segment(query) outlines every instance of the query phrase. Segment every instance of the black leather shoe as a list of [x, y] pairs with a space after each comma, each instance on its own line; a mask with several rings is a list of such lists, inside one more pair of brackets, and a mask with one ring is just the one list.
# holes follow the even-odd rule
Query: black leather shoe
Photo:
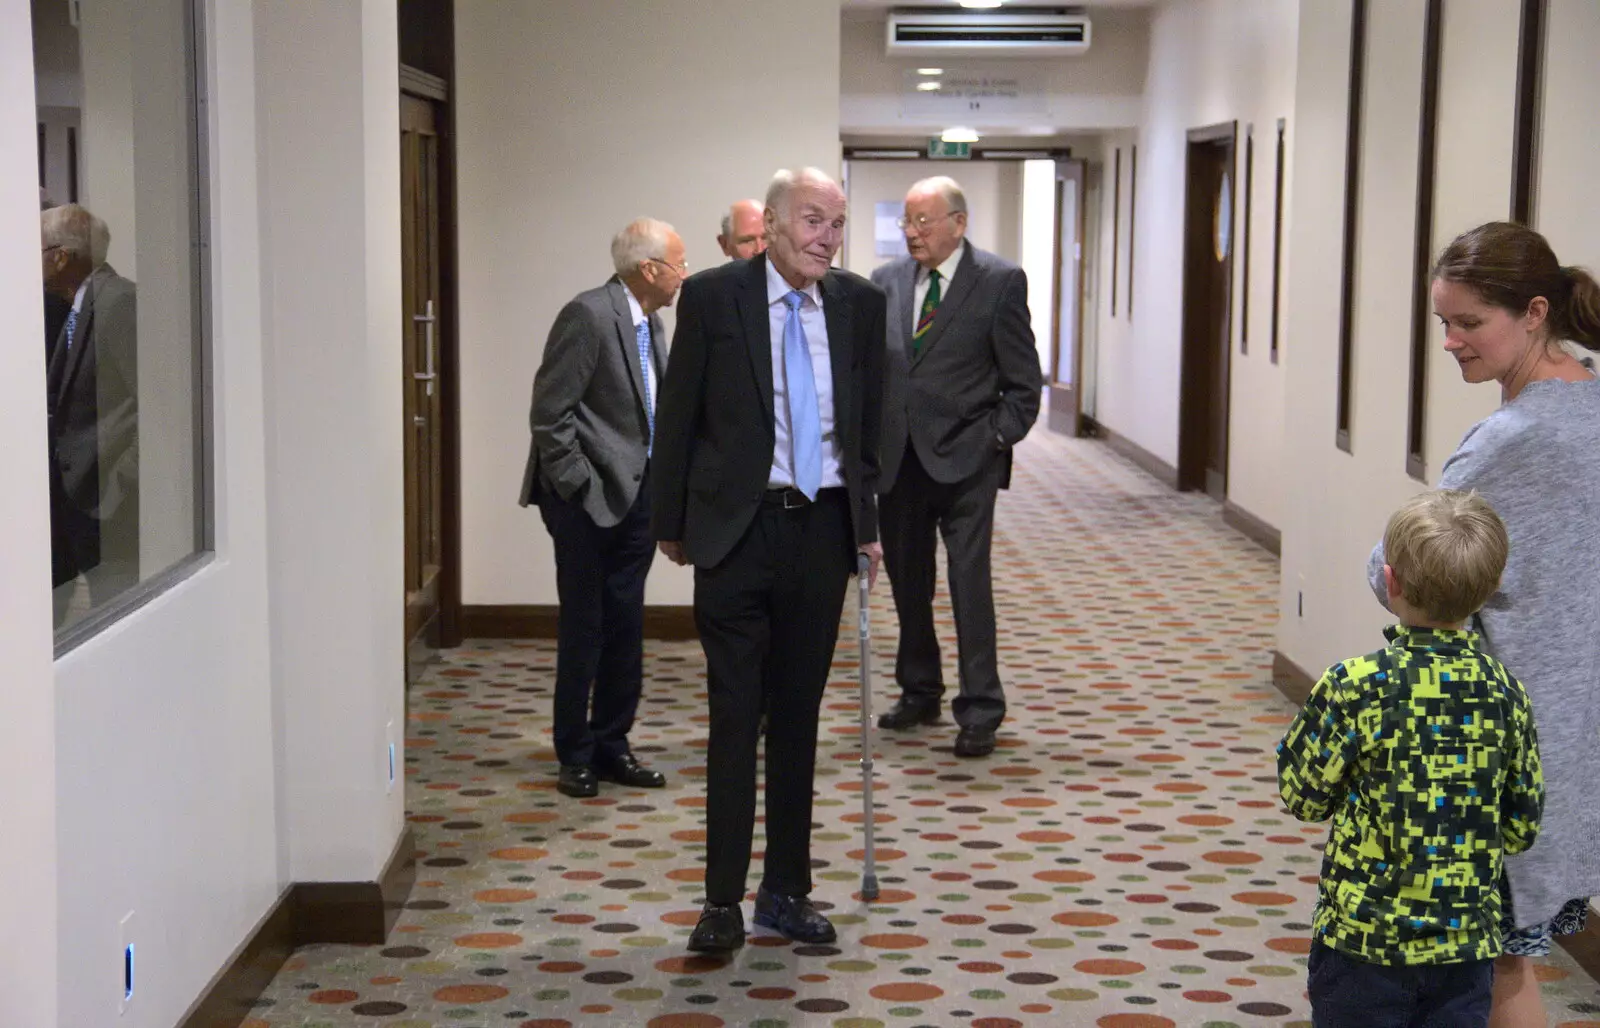
[[995, 750], [995, 729], [978, 727], [961, 727], [954, 745], [954, 752], [957, 756], [971, 758], [987, 756]]
[[630, 752], [604, 765], [596, 764], [595, 774], [601, 779], [626, 786], [640, 788], [662, 788], [666, 782], [665, 776], [660, 772], [644, 768]]
[[810, 944], [833, 943], [836, 939], [836, 932], [830, 921], [816, 910], [808, 898], [782, 895], [763, 888], [756, 893], [754, 921], [757, 925], [773, 929], [794, 941]]
[[903, 695], [889, 710], [879, 716], [877, 723], [879, 728], [890, 730], [902, 730], [923, 724], [935, 724], [940, 718], [940, 702], [936, 699]]
[[700, 918], [688, 941], [687, 948], [693, 952], [711, 953], [732, 951], [743, 945], [745, 938], [745, 930], [740, 906], [736, 904], [727, 905], [707, 903], [703, 908]]
[[598, 781], [593, 771], [587, 767], [576, 765], [563, 765], [560, 769], [557, 785], [558, 792], [576, 798], [587, 798], [596, 796], [598, 792]]

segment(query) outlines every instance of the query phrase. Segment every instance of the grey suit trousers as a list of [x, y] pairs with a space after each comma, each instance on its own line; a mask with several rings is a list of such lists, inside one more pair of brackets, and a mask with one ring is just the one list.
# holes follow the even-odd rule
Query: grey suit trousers
[[934, 623], [933, 606], [937, 574], [937, 532], [943, 537], [948, 559], [947, 574], [956, 623], [959, 658], [959, 696], [951, 703], [952, 714], [959, 726], [994, 730], [1003, 721], [1006, 705], [997, 662], [996, 626], [991, 575], [991, 551], [995, 504], [1004, 462], [998, 454], [973, 475], [952, 485], [932, 480], [908, 439], [895, 485], [880, 497], [880, 532], [901, 630], [895, 676], [905, 696], [940, 700], [944, 691], [940, 649]]

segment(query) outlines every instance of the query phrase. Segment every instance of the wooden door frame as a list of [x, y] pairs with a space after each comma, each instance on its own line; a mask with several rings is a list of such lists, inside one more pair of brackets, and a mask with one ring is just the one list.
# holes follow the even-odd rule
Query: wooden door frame
[[438, 129], [439, 243], [439, 304], [441, 316], [436, 326], [436, 367], [440, 383], [441, 448], [440, 497], [441, 564], [438, 581], [439, 647], [448, 648], [460, 645], [462, 638], [460, 436], [458, 222], [456, 139], [456, 113], [448, 79], [402, 64], [400, 70], [400, 92], [435, 103]]
[[[1069, 157], [1057, 159], [1055, 199], [1054, 264], [1052, 290], [1056, 298], [1052, 312], [1052, 335], [1049, 367], [1044, 369], [1048, 400], [1047, 424], [1051, 430], [1074, 437], [1082, 435], [1084, 288], [1084, 234], [1087, 222], [1086, 202], [1088, 171], [1087, 160]], [[1076, 239], [1079, 254], [1073, 280], [1075, 331], [1072, 380], [1070, 386], [1063, 387], [1056, 377], [1060, 362], [1061, 334], [1061, 280], [1065, 257], [1061, 228], [1065, 178], [1063, 174], [1064, 165], [1077, 165]]]
[[[1187, 133], [1185, 153], [1185, 202], [1183, 226], [1182, 331], [1177, 486], [1178, 490], [1206, 489], [1207, 392], [1210, 383], [1197, 380], [1198, 372], [1208, 365], [1196, 355], [1196, 348], [1206, 345], [1204, 327], [1195, 323], [1195, 268], [1191, 266], [1189, 248], [1193, 215], [1192, 178], [1194, 171], [1192, 158], [1195, 146], [1226, 141], [1228, 146], [1227, 173], [1230, 191], [1237, 192], [1238, 122], [1234, 120], [1191, 129]], [[1231, 415], [1231, 391], [1234, 272], [1236, 203], [1229, 204], [1229, 248], [1225, 264], [1227, 279], [1224, 338], [1221, 354], [1225, 369], [1223, 379], [1229, 384], [1220, 400], [1225, 427]], [[1224, 455], [1230, 451], [1231, 431], [1225, 428]], [[1223, 473], [1226, 493], [1227, 472], [1225, 455]]]

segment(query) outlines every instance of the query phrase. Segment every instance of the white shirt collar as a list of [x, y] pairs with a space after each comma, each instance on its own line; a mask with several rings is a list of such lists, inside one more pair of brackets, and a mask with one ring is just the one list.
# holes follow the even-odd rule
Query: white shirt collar
[[[765, 263], [769, 306], [781, 302], [782, 298], [794, 289], [776, 269], [769, 258]], [[812, 301], [817, 307], [821, 307], [821, 296], [818, 282], [813, 282], [800, 291]]]
[[630, 308], [632, 324], [635, 328], [642, 322], [646, 320], [647, 316], [644, 312], [642, 305], [625, 282], [619, 278]]
[[[937, 269], [940, 275], [941, 281], [945, 286], [949, 285], [965, 253], [967, 245], [963, 239], [956, 248]], [[917, 282], [924, 282], [928, 277], [929, 271], [919, 264]]]
[[85, 278], [76, 291], [71, 307], [73, 311], [81, 312], [86, 293], [90, 280], [89, 278]]

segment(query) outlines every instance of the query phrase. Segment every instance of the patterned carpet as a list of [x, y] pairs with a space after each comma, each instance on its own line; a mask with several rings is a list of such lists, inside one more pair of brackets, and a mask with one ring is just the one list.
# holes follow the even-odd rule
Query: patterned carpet
[[[701, 655], [697, 643], [650, 643], [635, 751], [671, 779], [661, 792], [603, 785], [600, 797], [579, 803], [554, 793], [548, 720], [554, 651], [550, 643], [475, 642], [447, 654], [414, 690], [406, 759], [412, 820], [423, 852], [418, 885], [387, 948], [308, 947], [291, 958], [246, 1028], [463, 1028], [634, 1025], [652, 1028], [1092, 1025], [1113, 1028], [1309, 1025], [1303, 961], [1324, 827], [1297, 824], [1277, 802], [1272, 751], [1291, 710], [1269, 684], [1277, 585], [1276, 560], [1222, 524], [1216, 503], [1171, 492], [1097, 443], [1062, 439], [1039, 429], [1019, 451], [1014, 489], [1000, 500], [996, 545], [1002, 666], [1012, 707], [995, 755], [975, 762], [953, 757], [954, 725], [879, 737], [876, 787], [882, 897], [860, 902], [861, 815], [853, 600], [825, 701], [818, 763], [815, 898], [841, 931], [836, 946], [797, 946], [759, 932], [731, 962], [692, 957], [683, 948], [701, 901], [705, 716]], [[1600, 1027], [1600, 990], [1563, 955], [1542, 968], [1552, 1025]], [[872, 600], [875, 666], [892, 668], [895, 622], [884, 582]], [[945, 608], [946, 666], [953, 682], [954, 636]], [[895, 690], [880, 676], [874, 701], [882, 710]]]

